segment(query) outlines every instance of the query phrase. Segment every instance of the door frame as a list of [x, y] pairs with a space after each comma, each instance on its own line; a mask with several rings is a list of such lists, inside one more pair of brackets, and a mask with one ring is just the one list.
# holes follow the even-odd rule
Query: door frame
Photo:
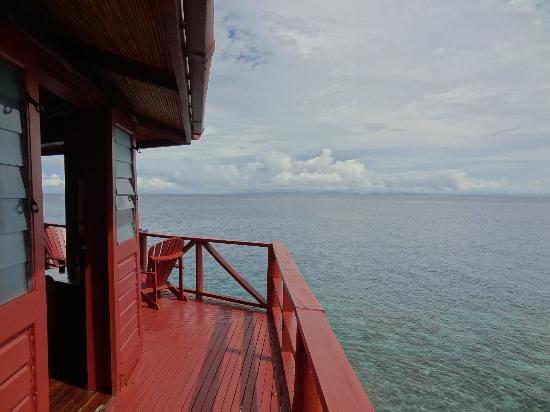
[[[107, 224], [99, 224], [93, 219], [98, 219], [104, 223], [108, 214], [102, 210], [108, 196], [109, 187], [102, 178], [98, 180], [96, 171], [103, 171], [109, 163], [107, 153], [109, 146], [105, 144], [104, 134], [107, 133], [103, 123], [110, 118], [110, 110], [106, 108], [105, 103], [95, 90], [88, 85], [85, 79], [78, 74], [61, 67], [61, 63], [54, 61], [41, 50], [37, 50], [37, 71], [39, 86], [58, 96], [78, 108], [81, 112], [79, 121], [80, 129], [75, 130], [78, 134], [78, 153], [81, 171], [80, 178], [87, 190], [82, 195], [82, 201], [86, 203], [86, 210], [82, 216], [85, 235], [86, 259], [83, 284], [85, 299], [87, 389], [109, 391], [111, 387], [109, 313], [109, 290], [107, 278], [108, 272], [107, 254], [108, 248], [106, 241], [108, 234]], [[94, 215], [92, 220], [90, 213]]]

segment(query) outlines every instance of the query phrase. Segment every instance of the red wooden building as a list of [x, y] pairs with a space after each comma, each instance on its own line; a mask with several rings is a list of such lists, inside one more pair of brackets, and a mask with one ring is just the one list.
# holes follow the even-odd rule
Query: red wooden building
[[[135, 165], [136, 149], [189, 144], [201, 136], [211, 57], [213, 50], [213, 0], [20, 0], [1, 2], [0, 43], [0, 411], [23, 410], [230, 410], [305, 410], [368, 411], [373, 407], [326, 319], [324, 311], [302, 277], [284, 243], [266, 243], [178, 236], [177, 251], [157, 250], [159, 257], [147, 255], [147, 239], [159, 241], [174, 236], [139, 231]], [[44, 231], [41, 156], [64, 155], [66, 218], [65, 231]], [[257, 292], [215, 248], [219, 243], [265, 249], [267, 297]], [[153, 285], [151, 270], [159, 271], [167, 255], [172, 256], [176, 270], [184, 271], [178, 260], [195, 259], [196, 289], [187, 289], [183, 283], [158, 292], [158, 311], [142, 299], [143, 287]], [[236, 281], [252, 296], [249, 301], [203, 291], [203, 253], [209, 253], [228, 274], [228, 281]], [[65, 280], [57, 280], [46, 274], [46, 265], [56, 270], [65, 271]], [[44, 240], [52, 233], [65, 233], [52, 243]]]

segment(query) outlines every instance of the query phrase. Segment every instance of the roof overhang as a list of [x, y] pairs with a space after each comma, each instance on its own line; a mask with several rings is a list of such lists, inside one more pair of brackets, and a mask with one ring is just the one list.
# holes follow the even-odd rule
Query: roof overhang
[[[189, 144], [203, 134], [205, 104], [212, 53], [214, 49], [213, 28], [213, 0], [161, 0], [152, 2], [148, 0], [121, 0], [114, 2], [87, 0], [21, 0], [2, 5], [1, 9], [3, 16], [37, 43], [42, 51], [41, 68], [52, 83], [61, 69], [72, 75], [78, 83], [78, 76], [86, 78], [86, 88], [96, 88], [89, 100], [106, 101], [120, 109], [136, 122], [138, 146], [144, 147]], [[82, 84], [76, 84], [74, 88], [84, 88]]]

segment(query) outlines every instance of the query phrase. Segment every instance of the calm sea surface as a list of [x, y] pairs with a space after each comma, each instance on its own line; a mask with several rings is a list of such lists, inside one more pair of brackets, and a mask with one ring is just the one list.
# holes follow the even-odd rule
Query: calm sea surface
[[[140, 200], [140, 226], [151, 231], [264, 241], [279, 239], [287, 243], [304, 275], [323, 306], [334, 329], [377, 410], [382, 411], [419, 410], [532, 411], [550, 411], [550, 199], [419, 196], [274, 195], [250, 196], [142, 196]], [[218, 250], [261, 291], [265, 291], [266, 256], [264, 250], [220, 245]], [[233, 280], [205, 254], [205, 289], [247, 297]], [[46, 217], [51, 221], [63, 221], [62, 196], [46, 194]], [[194, 265], [189, 256], [186, 261], [187, 283], [193, 286]]]

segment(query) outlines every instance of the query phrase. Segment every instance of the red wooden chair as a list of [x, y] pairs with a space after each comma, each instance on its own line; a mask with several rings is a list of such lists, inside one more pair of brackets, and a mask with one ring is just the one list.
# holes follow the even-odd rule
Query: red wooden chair
[[[179, 300], [187, 300], [184, 294], [183, 279], [183, 249], [184, 243], [182, 239], [174, 237], [155, 244], [148, 250], [148, 260], [147, 271], [142, 272], [142, 296], [144, 301], [151, 307], [158, 310], [160, 309], [157, 301], [161, 291], [168, 288]], [[179, 272], [179, 288], [174, 287], [168, 280], [169, 276], [176, 266]]]
[[58, 268], [60, 273], [64, 273], [66, 265], [66, 231], [64, 227], [51, 226], [47, 226], [44, 231], [45, 249], [45, 259], [46, 269]]

